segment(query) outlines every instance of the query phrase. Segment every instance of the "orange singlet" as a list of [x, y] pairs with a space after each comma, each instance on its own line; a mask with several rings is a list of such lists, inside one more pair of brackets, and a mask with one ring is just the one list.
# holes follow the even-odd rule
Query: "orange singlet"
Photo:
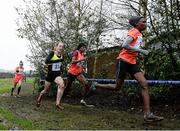
[[[123, 49], [117, 58], [117, 59], [121, 59], [120, 58], [126, 61], [131, 64], [136, 64], [136, 57], [140, 54], [137, 52], [133, 52], [127, 49], [124, 49], [123, 47]], [[142, 43], [142, 35], [139, 31], [138, 29], [134, 28], [133, 27], [130, 31], [129, 29], [128, 36], [130, 36], [134, 39], [133, 40], [130, 44], [130, 46], [137, 47], [135, 48], [140, 48], [140, 47]]]
[[[74, 75], [79, 75], [83, 70], [83, 61], [80, 62], [71, 64], [68, 70], [68, 72]], [[81, 53], [81, 52], [77, 50], [74, 52], [78, 54], [77, 55], [72, 57], [76, 57], [76, 60], [79, 60], [84, 59], [84, 53]]]

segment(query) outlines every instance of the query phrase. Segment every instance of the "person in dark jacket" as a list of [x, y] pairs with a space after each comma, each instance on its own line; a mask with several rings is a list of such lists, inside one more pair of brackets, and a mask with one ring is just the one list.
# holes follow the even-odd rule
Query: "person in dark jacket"
[[48, 71], [47, 76], [45, 82], [44, 88], [40, 93], [37, 100], [37, 107], [40, 107], [40, 103], [43, 96], [45, 94], [49, 92], [51, 83], [54, 82], [58, 85], [57, 94], [56, 103], [56, 107], [61, 110], [65, 109], [64, 108], [61, 102], [61, 99], [63, 95], [65, 87], [64, 85], [64, 81], [62, 77], [61, 76], [62, 68], [61, 70], [63, 59], [63, 55], [64, 43], [60, 42], [59, 42], [55, 44], [54, 50], [51, 51], [47, 57], [44, 63], [48, 65]]

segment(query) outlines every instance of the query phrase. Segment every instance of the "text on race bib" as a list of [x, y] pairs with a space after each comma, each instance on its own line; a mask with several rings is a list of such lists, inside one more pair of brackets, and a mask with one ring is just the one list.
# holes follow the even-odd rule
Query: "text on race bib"
[[138, 38], [134, 47], [136, 48], [140, 48], [140, 47], [142, 43], [142, 36], [138, 36]]
[[59, 63], [53, 63], [52, 66], [52, 71], [60, 71], [61, 63], [62, 62], [57, 62]]

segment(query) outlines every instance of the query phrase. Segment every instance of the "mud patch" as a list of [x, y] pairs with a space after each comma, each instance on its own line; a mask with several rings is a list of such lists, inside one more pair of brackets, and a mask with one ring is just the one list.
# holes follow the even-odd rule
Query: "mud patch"
[[[80, 105], [80, 98], [74, 97], [69, 97], [63, 98], [64, 105], [65, 109], [62, 111], [57, 110], [55, 106], [55, 98], [46, 96], [42, 101], [42, 105], [38, 108], [36, 106], [36, 102], [37, 94], [33, 94], [32, 89], [32, 85], [29, 84], [25, 85], [24, 83], [21, 93], [21, 97], [12, 97], [7, 94], [0, 95], [0, 106], [4, 109], [10, 110], [16, 116], [25, 120], [29, 120], [33, 123], [31, 129], [38, 129], [45, 130], [54, 129], [65, 130], [69, 129], [82, 130], [89, 130], [87, 129], [94, 130], [99, 129], [103, 130], [107, 129], [112, 130], [126, 129], [131, 130], [131, 129], [142, 130], [165, 130], [180, 129], [180, 121], [178, 113], [179, 105], [163, 105], [152, 106], [152, 110], [156, 111], [155, 113], [163, 116], [166, 118], [164, 121], [150, 124], [143, 121], [142, 105], [140, 104], [135, 105], [135, 104], [129, 105], [127, 104], [128, 100], [124, 100], [120, 101], [121, 100], [116, 98], [122, 96], [117, 96], [111, 99], [107, 96], [103, 94], [104, 95], [95, 94], [91, 96], [87, 99], [88, 104], [92, 104], [95, 105], [95, 108], [88, 108]], [[12, 123], [11, 129], [23, 129], [16, 123]], [[7, 117], [7, 121], [3, 123], [6, 123], [10, 121]], [[112, 96], [115, 94], [112, 92]]]

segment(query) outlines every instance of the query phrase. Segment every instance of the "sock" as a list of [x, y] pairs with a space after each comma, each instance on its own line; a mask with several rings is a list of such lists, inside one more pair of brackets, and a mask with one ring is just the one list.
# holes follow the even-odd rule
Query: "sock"
[[13, 95], [14, 88], [12, 88], [11, 91], [11, 95]]
[[21, 86], [18, 87], [17, 95], [19, 95], [21, 88]]

